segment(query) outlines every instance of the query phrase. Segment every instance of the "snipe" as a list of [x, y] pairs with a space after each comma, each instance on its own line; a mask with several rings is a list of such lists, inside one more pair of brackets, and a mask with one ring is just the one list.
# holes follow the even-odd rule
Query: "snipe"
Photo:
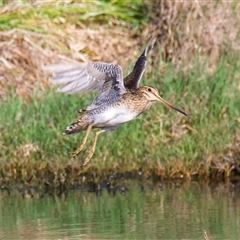
[[138, 87], [146, 66], [146, 60], [147, 54], [152, 47], [153, 39], [151, 38], [143, 52], [136, 62], [133, 70], [128, 76], [123, 79], [122, 68], [118, 65], [102, 62], [81, 63], [64, 65], [58, 64], [49, 66], [44, 69], [53, 72], [53, 77], [49, 79], [51, 83], [58, 84], [62, 84], [62, 86], [58, 88], [58, 91], [70, 94], [74, 93], [78, 93], [91, 90], [99, 90], [97, 97], [95, 99], [91, 105], [84, 109], [79, 110], [80, 112], [84, 111], [85, 113], [79, 117], [76, 121], [68, 126], [64, 132], [64, 134], [70, 134], [80, 132], [86, 129], [86, 134], [81, 145], [72, 155], [73, 158], [83, 149], [86, 143], [89, 133], [94, 128], [102, 129], [95, 133], [93, 144], [89, 151], [87, 158], [83, 161], [82, 166], [86, 165], [89, 161], [94, 153], [98, 136], [101, 133], [110, 130], [114, 130], [123, 124], [134, 119], [149, 108], [152, 103], [156, 101], [161, 102], [170, 107], [187, 116], [185, 112], [175, 107], [160, 97], [156, 89], [148, 86]]

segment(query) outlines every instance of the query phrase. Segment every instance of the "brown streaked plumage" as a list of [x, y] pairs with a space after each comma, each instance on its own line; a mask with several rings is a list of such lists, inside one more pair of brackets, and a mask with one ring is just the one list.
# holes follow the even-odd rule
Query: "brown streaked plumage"
[[91, 90], [98, 89], [99, 91], [97, 96], [91, 105], [84, 109], [86, 111], [84, 115], [80, 116], [77, 120], [68, 126], [64, 132], [64, 134], [70, 134], [80, 132], [86, 130], [86, 134], [81, 145], [72, 155], [74, 158], [84, 147], [91, 129], [96, 128], [102, 129], [95, 133], [93, 144], [89, 151], [87, 158], [83, 162], [82, 166], [86, 165], [89, 161], [94, 153], [98, 136], [101, 133], [110, 130], [115, 130], [123, 124], [132, 120], [145, 111], [156, 101], [161, 102], [170, 107], [187, 116], [185, 112], [175, 107], [160, 97], [156, 89], [148, 86], [138, 87], [146, 66], [146, 58], [147, 54], [152, 47], [153, 38], [151, 38], [147, 46], [136, 62], [133, 71], [127, 77], [123, 79], [121, 66], [102, 62], [82, 63], [71, 65], [53, 65], [47, 68], [47, 69], [55, 73], [51, 79], [50, 77], [50, 82], [64, 84], [58, 89], [60, 92], [75, 93]]

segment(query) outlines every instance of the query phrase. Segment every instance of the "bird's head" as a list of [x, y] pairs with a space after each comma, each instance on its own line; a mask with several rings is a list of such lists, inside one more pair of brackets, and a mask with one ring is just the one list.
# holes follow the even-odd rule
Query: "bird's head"
[[163, 99], [163, 98], [159, 96], [158, 91], [154, 88], [147, 86], [142, 86], [144, 87], [140, 87], [139, 90], [146, 99], [151, 102], [156, 101], [160, 102], [172, 108], [186, 116], [188, 116], [189, 115], [182, 110], [178, 108], [177, 108], [168, 102]]

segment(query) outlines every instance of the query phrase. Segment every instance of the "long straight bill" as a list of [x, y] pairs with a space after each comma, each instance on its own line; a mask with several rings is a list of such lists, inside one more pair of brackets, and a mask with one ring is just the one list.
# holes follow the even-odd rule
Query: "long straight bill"
[[178, 108], [177, 108], [168, 102], [164, 100], [164, 99], [159, 96], [157, 96], [159, 102], [161, 102], [170, 107], [181, 113], [186, 116], [188, 116], [188, 114], [182, 110]]

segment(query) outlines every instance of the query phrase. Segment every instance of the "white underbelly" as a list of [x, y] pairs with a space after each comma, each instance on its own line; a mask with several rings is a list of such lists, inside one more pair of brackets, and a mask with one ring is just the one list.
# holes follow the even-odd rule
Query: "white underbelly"
[[128, 108], [121, 106], [120, 107], [107, 109], [107, 110], [101, 113], [95, 115], [94, 124], [95, 127], [110, 127], [120, 125], [129, 121], [130, 121], [135, 118], [138, 114], [136, 112], [130, 111]]

